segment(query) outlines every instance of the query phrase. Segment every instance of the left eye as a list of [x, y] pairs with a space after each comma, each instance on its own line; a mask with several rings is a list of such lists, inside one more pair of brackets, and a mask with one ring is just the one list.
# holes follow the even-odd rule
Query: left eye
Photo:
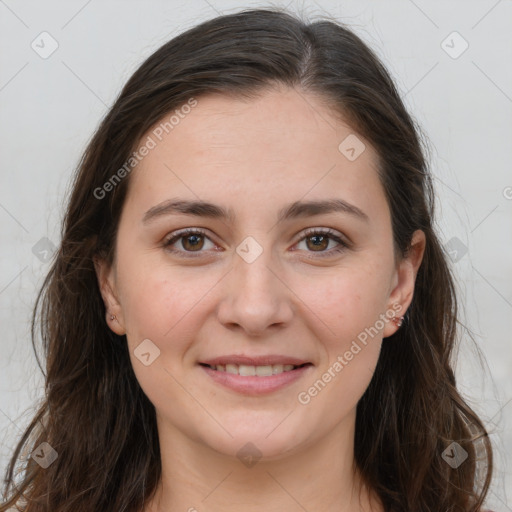
[[[333, 252], [338, 253], [349, 247], [348, 244], [338, 235], [330, 229], [323, 230], [315, 229], [311, 229], [306, 232], [304, 237], [300, 240], [299, 244], [304, 241], [308, 248], [314, 248], [312, 252], [321, 252], [320, 257], [332, 255]], [[338, 245], [328, 251], [325, 250], [329, 245], [330, 240], [336, 242]]]
[[[311, 229], [305, 233], [303, 237], [299, 240], [298, 245], [305, 241], [307, 249], [313, 249], [308, 252], [322, 253], [318, 256], [330, 255], [342, 251], [348, 247], [348, 243], [344, 241], [333, 231], [329, 229], [324, 230], [320, 229]], [[167, 239], [163, 244], [164, 248], [174, 253], [188, 253], [188, 256], [197, 256], [200, 254], [190, 254], [193, 253], [201, 253], [206, 239], [214, 246], [210, 239], [203, 230], [197, 229], [187, 229], [187, 230], [179, 232]], [[181, 239], [182, 250], [171, 247]], [[326, 251], [330, 241], [335, 241], [338, 245]]]

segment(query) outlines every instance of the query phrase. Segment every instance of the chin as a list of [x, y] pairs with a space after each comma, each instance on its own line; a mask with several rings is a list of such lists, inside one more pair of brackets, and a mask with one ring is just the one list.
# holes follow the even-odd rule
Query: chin
[[[224, 455], [235, 456], [241, 460], [246, 457], [260, 460], [277, 460], [299, 449], [309, 436], [297, 424], [296, 429], [288, 423], [282, 428], [278, 427], [284, 418], [282, 414], [275, 421], [262, 423], [257, 427], [249, 421], [244, 423], [243, 427], [239, 424], [224, 424], [225, 428], [233, 437], [221, 434], [213, 439], [209, 436], [203, 438], [204, 442], [214, 450]], [[300, 431], [300, 438], [297, 437], [297, 431]]]

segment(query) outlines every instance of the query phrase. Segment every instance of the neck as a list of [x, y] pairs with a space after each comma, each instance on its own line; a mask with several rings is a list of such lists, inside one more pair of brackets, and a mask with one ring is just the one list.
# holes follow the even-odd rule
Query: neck
[[193, 512], [204, 510], [229, 512], [242, 509], [246, 512], [274, 512], [293, 509], [300, 510], [334, 512], [381, 512], [382, 508], [378, 498], [365, 486], [355, 465], [353, 453], [354, 421], [347, 421], [322, 438], [303, 447], [296, 447], [287, 454], [270, 460], [264, 457], [253, 463], [215, 451], [209, 447], [192, 440], [173, 428], [167, 427], [159, 419], [159, 430], [162, 464], [162, 476], [154, 496], [144, 511], [149, 512], [161, 512], [173, 510]]

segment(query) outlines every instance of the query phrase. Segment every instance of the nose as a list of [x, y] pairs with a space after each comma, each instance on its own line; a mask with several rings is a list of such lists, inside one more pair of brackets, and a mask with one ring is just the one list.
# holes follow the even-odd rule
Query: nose
[[225, 287], [222, 300], [217, 311], [218, 319], [226, 328], [243, 330], [247, 334], [251, 336], [260, 336], [270, 329], [282, 328], [289, 324], [293, 315], [293, 293], [287, 285], [281, 267], [271, 268], [272, 263], [269, 251], [265, 251], [254, 261], [249, 263], [237, 254], [234, 257], [234, 267], [226, 277]]

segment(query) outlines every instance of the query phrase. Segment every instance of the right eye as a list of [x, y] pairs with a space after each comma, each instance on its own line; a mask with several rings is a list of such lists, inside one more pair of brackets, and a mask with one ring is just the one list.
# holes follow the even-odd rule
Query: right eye
[[[207, 239], [214, 245], [206, 235], [205, 231], [199, 228], [187, 228], [187, 229], [172, 233], [170, 237], [163, 242], [163, 247], [167, 250], [175, 254], [184, 255], [184, 257], [196, 257], [203, 252], [201, 250], [204, 246], [204, 240]], [[183, 250], [178, 249], [171, 247], [181, 239], [181, 246]], [[199, 253], [197, 254], [189, 254], [191, 253]]]

